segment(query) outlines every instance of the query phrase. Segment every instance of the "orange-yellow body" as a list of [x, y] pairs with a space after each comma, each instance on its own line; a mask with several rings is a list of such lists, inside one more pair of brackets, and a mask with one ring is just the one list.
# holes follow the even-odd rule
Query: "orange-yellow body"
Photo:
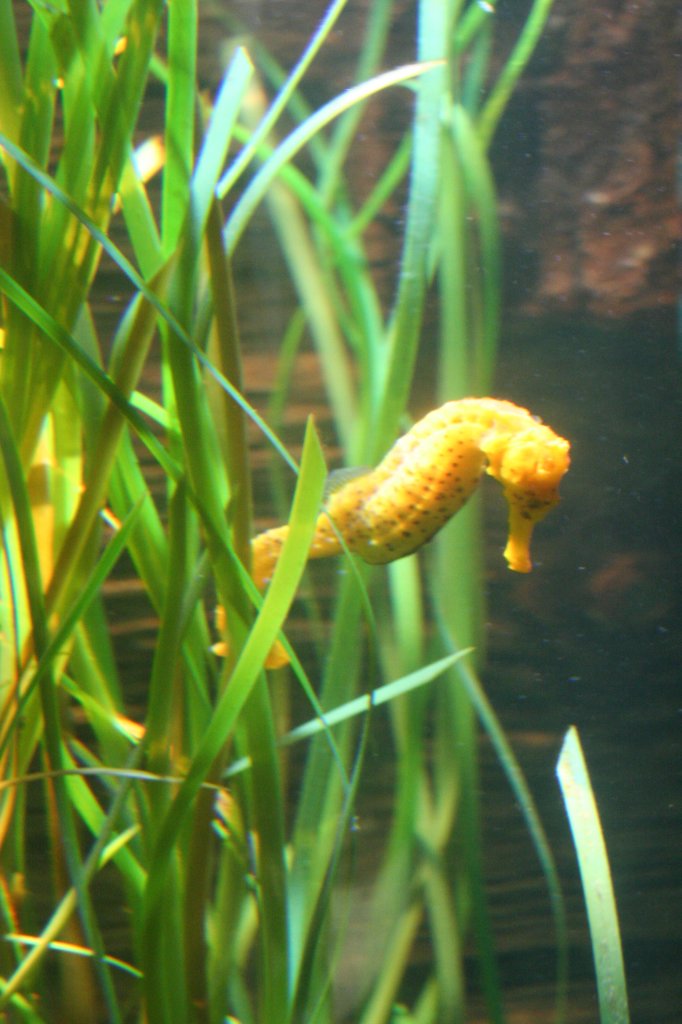
[[[433, 537], [472, 495], [485, 471], [501, 483], [509, 508], [509, 537], [504, 554], [510, 569], [520, 572], [531, 571], [530, 542], [533, 528], [559, 500], [558, 487], [569, 466], [569, 443], [523, 409], [507, 401], [485, 398], [469, 398], [447, 403], [425, 416], [397, 441], [377, 467], [350, 479], [331, 494], [318, 520], [309, 558], [320, 558], [342, 553], [341, 535], [347, 548], [371, 564], [385, 564], [414, 552]], [[288, 531], [287, 525], [262, 532], [252, 542], [252, 573], [258, 588], [264, 589], [272, 575]]]
[[[449, 402], [425, 416], [395, 444], [376, 468], [352, 479], [331, 494], [319, 518], [309, 557], [318, 558], [342, 553], [341, 535], [348, 549], [372, 564], [384, 564], [412, 553], [428, 541], [463, 506], [475, 490], [484, 471], [502, 483], [509, 506], [509, 540], [504, 554], [511, 569], [521, 572], [531, 571], [529, 548], [533, 526], [559, 501], [558, 486], [569, 465], [569, 443], [522, 408], [503, 400], [470, 398]], [[283, 526], [257, 535], [252, 544], [253, 576], [261, 590], [271, 577], [289, 527]]]

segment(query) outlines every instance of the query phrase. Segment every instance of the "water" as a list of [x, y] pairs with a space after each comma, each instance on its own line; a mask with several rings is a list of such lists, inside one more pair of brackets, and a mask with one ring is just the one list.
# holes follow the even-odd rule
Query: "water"
[[[598, 248], [599, 239], [620, 232], [627, 214], [640, 243], [652, 234], [646, 218], [647, 195], [674, 189], [673, 175], [619, 187], [615, 162], [583, 152], [583, 122], [569, 119], [571, 103], [588, 103], [590, 72], [569, 50], [560, 72], [543, 92], [551, 59], [546, 50], [513, 106], [510, 130], [502, 133], [496, 149], [509, 256], [507, 264], [508, 305], [494, 393], [531, 408], [572, 441], [573, 466], [563, 486], [563, 506], [539, 528], [534, 548], [537, 568], [528, 578], [508, 573], [500, 556], [504, 541], [504, 511], [491, 486], [487, 505], [488, 692], [515, 747], [553, 843], [568, 898], [571, 935], [570, 1022], [595, 1021], [598, 1012], [584, 911], [571, 842], [553, 769], [566, 727], [579, 727], [603, 820], [621, 921], [632, 1018], [640, 1024], [674, 1024], [682, 1015], [682, 882], [679, 851], [682, 847], [682, 734], [680, 558], [682, 410], [679, 355], [665, 238], [648, 271], [633, 254]], [[485, 742], [482, 779], [488, 879], [510, 1022], [551, 1020], [552, 924], [539, 870], [518, 811]], [[607, 126], [629, 124], [617, 75], [611, 78], [608, 30], [595, 11], [595, 62], [604, 61], [597, 107]], [[268, 324], [252, 318], [247, 302], [243, 324], [247, 346], [258, 350], [246, 365], [247, 379], [262, 381]], [[360, 848], [371, 861], [373, 837], [382, 835], [382, 791], [370, 795]], [[299, 413], [319, 403], [315, 368], [302, 362], [296, 391]], [[433, 382], [426, 337], [415, 391], [419, 412], [428, 407]], [[563, 32], [578, 38], [573, 12], [559, 7], [547, 47], [554, 57]], [[377, 244], [377, 260], [389, 279], [394, 270], [396, 221]], [[266, 318], [284, 316], [291, 299], [274, 280], [268, 294]], [[336, 86], [348, 69], [339, 52], [326, 84]], [[549, 159], [551, 141], [574, 137], [574, 148]], [[260, 260], [257, 237], [240, 253], [243, 261]], [[573, 216], [574, 248], [560, 249]], [[263, 20], [268, 41], [278, 43], [278, 28]], [[650, 57], [650, 35], [637, 56], [645, 63]], [[294, 36], [287, 31], [280, 41], [290, 55]], [[589, 28], [589, 15], [580, 9], [574, 17]], [[558, 111], [566, 120], [549, 124]]]
[[[510, 126], [497, 143], [496, 156], [507, 242], [507, 306], [494, 392], [535, 411], [572, 442], [573, 465], [562, 489], [563, 505], [539, 528], [534, 546], [536, 570], [526, 578], [508, 572], [501, 557], [505, 534], [504, 511], [496, 488], [486, 489], [486, 576], [488, 659], [485, 686], [518, 755], [552, 841], [568, 899], [571, 940], [570, 1024], [598, 1019], [591, 958], [574, 855], [554, 772], [563, 733], [573, 723], [580, 731], [601, 811], [620, 913], [633, 1023], [676, 1024], [682, 1015], [682, 883], [679, 852], [682, 847], [682, 730], [680, 561], [682, 404], [674, 303], [670, 301], [669, 260], [646, 251], [646, 179], [637, 228], [639, 249], [621, 262], [605, 249], [599, 262], [594, 239], [617, 231], [638, 195], [615, 189], [613, 167], [596, 159], [586, 168], [583, 123], [552, 120], [571, 107], [556, 96], [586, 101], [587, 71], [560, 43], [587, 16], [558, 7], [547, 45], [513, 107]], [[554, 935], [544, 885], [523, 823], [486, 741], [481, 741], [482, 784], [487, 879], [510, 1023], [551, 1021]], [[235, 266], [248, 396], [263, 409], [274, 382], [273, 344], [294, 305], [265, 217], [259, 218], [239, 249]], [[321, 4], [266, 3], [234, 5], [289, 66], [325, 7]], [[109, 604], [123, 672], [145, 679], [157, 623], [142, 601], [136, 610], [128, 585], [109, 586]], [[286, 439], [300, 439], [305, 416], [314, 410], [332, 462], [337, 456], [315, 356], [306, 351], [300, 358], [283, 434]], [[359, 810], [358, 851], [364, 865], [375, 863], [389, 817], [386, 796], [390, 766], [377, 764]], [[326, 98], [350, 80], [353, 41], [363, 4], [355, 4], [338, 34], [333, 61], [315, 69], [311, 82]], [[386, 300], [391, 294], [402, 225], [398, 203], [373, 236], [372, 251]], [[355, 187], [366, 187], [397, 132], [395, 123], [376, 114], [369, 125], [366, 150], [352, 173]], [[433, 405], [433, 377], [426, 331], [415, 389], [415, 412]], [[215, 82], [221, 57], [214, 38], [224, 30], [219, 10], [207, 22], [203, 78]], [[402, 3], [392, 42], [397, 60], [412, 56], [413, 8]], [[603, 76], [600, 98], [619, 123], [626, 118], [617, 83]], [[352, 963], [345, 964], [337, 978], [347, 1005], [352, 1005]], [[573, 137], [578, 154], [550, 156], [551, 142]], [[575, 226], [566, 217], [566, 189], [574, 186]], [[422, 943], [412, 970], [416, 980], [429, 955]], [[551, 58], [564, 53], [564, 77], [552, 75]], [[596, 39], [604, 43], [604, 18], [596, 11]], [[608, 280], [593, 270], [610, 259], [613, 272]], [[265, 459], [257, 452], [254, 463], [260, 479]]]
[[[616, 327], [596, 321], [527, 324], [512, 344], [503, 348], [499, 375], [520, 399], [536, 388], [539, 365], [552, 416], [571, 439], [574, 462], [563, 487], [564, 501], [558, 520], [547, 524], [536, 553], [541, 563], [536, 572], [521, 581], [495, 569], [495, 585], [490, 587], [491, 631], [490, 693], [509, 730], [518, 735], [535, 784], [544, 789], [543, 810], [562, 832], [550, 770], [557, 746], [536, 742], [545, 732], [560, 734], [572, 722], [580, 729], [603, 819], [621, 918], [634, 1021], [675, 1021], [682, 1006], [682, 983], [677, 965], [682, 905], [679, 856], [682, 777], [679, 760], [682, 719], [680, 695], [680, 637], [679, 468], [680, 392], [671, 314], [634, 317]], [[562, 845], [569, 879], [571, 852], [567, 838]], [[575, 888], [571, 902], [579, 918], [583, 910]]]

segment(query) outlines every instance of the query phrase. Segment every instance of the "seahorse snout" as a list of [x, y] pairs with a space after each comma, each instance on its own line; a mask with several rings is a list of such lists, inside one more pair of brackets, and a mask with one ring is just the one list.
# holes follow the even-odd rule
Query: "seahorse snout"
[[502, 484], [509, 507], [509, 535], [505, 556], [510, 569], [520, 572], [531, 572], [530, 544], [534, 526], [560, 501], [558, 487], [570, 464], [570, 443], [547, 428], [538, 424], [525, 437], [521, 435], [509, 444], [494, 474]]

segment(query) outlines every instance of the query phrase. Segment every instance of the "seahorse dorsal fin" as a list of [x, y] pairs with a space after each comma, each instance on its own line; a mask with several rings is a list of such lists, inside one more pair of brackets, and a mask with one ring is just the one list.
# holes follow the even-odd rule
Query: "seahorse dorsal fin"
[[325, 483], [324, 496], [325, 501], [351, 481], [368, 474], [373, 471], [371, 467], [342, 467], [329, 472]]

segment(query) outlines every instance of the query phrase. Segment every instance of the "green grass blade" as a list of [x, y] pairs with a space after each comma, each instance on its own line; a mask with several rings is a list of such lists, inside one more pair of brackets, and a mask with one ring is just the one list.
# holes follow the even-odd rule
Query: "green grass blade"
[[164, 253], [168, 257], [177, 246], [184, 224], [189, 182], [194, 161], [196, 94], [197, 27], [197, 0], [184, 0], [183, 4], [171, 4], [168, 9], [168, 78], [166, 86], [165, 121], [165, 147], [166, 161], [164, 166], [161, 220]]
[[601, 1024], [629, 1024], [628, 998], [617, 909], [607, 852], [597, 806], [577, 729], [572, 726], [565, 735], [556, 769], [576, 849], [587, 910], [597, 981]]
[[[164, 1006], [163, 992], [158, 989], [164, 985], [163, 952], [159, 943], [158, 921], [163, 917], [164, 892], [176, 840], [196, 795], [231, 734], [256, 683], [268, 653], [276, 639], [289, 608], [305, 565], [327, 474], [323, 456], [311, 422], [305, 438], [301, 468], [290, 524], [290, 530], [259, 614], [219, 701], [212, 719], [193, 757], [189, 772], [160, 827], [150, 867], [144, 914], [143, 944], [149, 1007]], [[285, 1006], [271, 1006], [273, 1024], [285, 1010]], [[149, 1017], [153, 1024], [167, 1019], [160, 1008], [160, 1016]]]
[[384, 205], [404, 179], [409, 169], [409, 164], [412, 153], [413, 141], [411, 135], [406, 135], [403, 139], [388, 165], [380, 176], [362, 207], [353, 217], [349, 229], [352, 234], [362, 234], [374, 220]]
[[[4, 1009], [20, 988], [33, 973], [48, 949], [51, 942], [57, 939], [62, 932], [68, 919], [74, 914], [78, 905], [78, 897], [76, 888], [72, 887], [63, 896], [42, 930], [39, 940], [30, 950], [0, 990], [0, 1010]], [[122, 774], [123, 781], [113, 800], [105, 821], [83, 865], [81, 884], [86, 886], [99, 867], [113, 828], [118, 820], [128, 796], [132, 778], [127, 778], [124, 770]], [[108, 971], [104, 953], [99, 943], [95, 948], [98, 959], [102, 961], [101, 967]], [[112, 1024], [120, 1019], [116, 1008], [113, 1004], [110, 1019]], [[62, 769], [50, 774], [56, 780], [65, 778]], [[138, 752], [134, 751], [128, 770], [132, 768], [138, 756]]]
[[453, 139], [461, 166], [463, 183], [477, 223], [478, 251], [473, 255], [470, 265], [479, 266], [479, 286], [476, 290], [480, 305], [472, 310], [472, 325], [469, 331], [471, 348], [471, 383], [475, 394], [487, 394], [492, 386], [500, 322], [501, 280], [501, 243], [495, 186], [489, 162], [474, 125], [463, 107], [456, 105], [453, 111]]
[[[196, 347], [184, 328], [124, 255], [106, 236], [84, 211], [80, 209], [49, 175], [45, 174], [32, 158], [0, 131], [0, 144], [28, 173], [60, 202], [65, 204], [70, 211], [87, 229], [130, 281], [134, 284], [156, 310], [160, 317], [166, 322], [177, 339], [191, 350], [198, 362], [233, 399], [256, 425], [284, 461], [296, 471], [296, 466], [285, 447], [264, 420], [225, 376], [218, 371], [204, 353]], [[2, 282], [13, 295], [27, 294], [0, 266]], [[62, 336], [63, 328], [57, 324], [55, 340]], [[14, 297], [15, 304], [22, 309], [22, 303]]]
[[478, 122], [478, 129], [482, 145], [487, 148], [491, 141], [500, 119], [507, 105], [520, 76], [528, 63], [536, 46], [552, 7], [554, 0], [535, 0], [527, 17], [518, 40], [481, 112]]
[[[380, 303], [359, 238], [362, 223], [347, 225], [347, 218], [327, 209], [321, 194], [295, 165], [287, 164], [282, 169], [279, 180], [272, 185], [266, 196], [271, 216], [321, 358], [325, 381], [338, 432], [349, 460], [357, 462], [367, 448], [366, 439], [360, 436], [367, 416], [358, 416], [355, 387], [344, 346], [346, 340], [360, 364], [360, 380], [365, 396], [365, 405], [378, 399], [379, 349], [383, 336], [383, 319]], [[273, 406], [281, 408], [287, 394], [284, 376], [290, 363], [291, 350], [285, 342], [280, 347], [281, 378], [273, 391]], [[381, 204], [406, 171], [409, 158], [409, 145], [403, 153], [398, 170], [388, 176], [374, 202]], [[259, 155], [265, 163], [272, 155], [273, 149], [259, 146]], [[314, 231], [307, 226], [293, 197], [298, 200]], [[239, 128], [235, 133], [240, 138], [245, 132]]]
[[164, 605], [161, 611], [161, 621], [150, 679], [147, 709], [145, 741], [149, 770], [158, 774], [167, 772], [171, 764], [168, 739], [172, 732], [172, 721], [177, 708], [177, 686], [182, 681], [176, 670], [185, 623], [183, 596], [189, 586], [190, 566], [190, 548], [187, 516], [188, 510], [185, 486], [181, 482], [173, 493], [170, 504], [168, 558]]
[[355, 451], [354, 436], [357, 430], [358, 418], [352, 367], [346, 350], [325, 268], [320, 265], [320, 258], [307, 223], [297, 202], [285, 185], [276, 181], [271, 184], [266, 199], [287, 265], [319, 354], [330, 404], [342, 446], [346, 451]]
[[[399, 679], [384, 685], [369, 693], [365, 694], [328, 711], [320, 711], [319, 716], [296, 727], [285, 734], [279, 739], [278, 744], [283, 747], [290, 746], [324, 732], [343, 722], [363, 714], [369, 713], [371, 709], [391, 701], [431, 682], [444, 673], [460, 659], [471, 652], [466, 649], [445, 657]], [[251, 763], [250, 758], [242, 758], [230, 765], [226, 773], [226, 779], [232, 777], [247, 769]]]
[[218, 188], [218, 180], [226, 157], [243, 100], [254, 74], [254, 68], [246, 50], [238, 48], [231, 61], [220, 85], [192, 177], [192, 197], [197, 218], [202, 224], [206, 220], [209, 207]]
[[0, 393], [0, 452], [4, 467], [0, 479], [7, 483], [17, 527], [24, 584], [31, 618], [34, 651], [39, 657], [49, 645], [49, 628], [43, 593], [43, 587], [38, 550], [29, 496], [16, 440], [3, 396]]
[[404, 65], [376, 76], [368, 81], [348, 89], [327, 103], [296, 129], [277, 147], [272, 157], [254, 178], [233, 210], [226, 224], [225, 235], [228, 252], [233, 252], [255, 210], [263, 199], [268, 188], [284, 166], [323, 128], [347, 110], [383, 90], [409, 81], [432, 70], [440, 62], [436, 61]]
[[[291, 965], [293, 995], [291, 1012], [286, 1024], [315, 1024], [328, 1018], [325, 1014], [331, 1003], [330, 995], [334, 978], [333, 955], [326, 946], [327, 922], [331, 911], [334, 888], [340, 868], [347, 836], [352, 835], [351, 822], [369, 735], [369, 718], [365, 718], [359, 739], [348, 784], [337, 820], [336, 837], [330, 855], [323, 883], [318, 891], [316, 903], [310, 915], [310, 923], [306, 935], [306, 943], [301, 952], [300, 962]], [[346, 920], [336, 923], [334, 942], [339, 947]]]
[[101, 556], [89, 578], [79, 590], [78, 596], [61, 620], [59, 627], [46, 645], [40, 657], [30, 681], [23, 692], [15, 712], [19, 716], [32, 691], [41, 684], [43, 679], [50, 670], [55, 660], [68, 645], [73, 632], [91, 604], [100, 592], [102, 585], [107, 578], [126, 547], [131, 532], [139, 517], [141, 505], [137, 504], [133, 509]]
[[568, 973], [568, 942], [565, 905], [555, 861], [534, 800], [517, 759], [490, 703], [481, 686], [476, 674], [465, 661], [454, 667], [459, 682], [463, 685], [490, 740], [520, 808], [537, 855], [546, 883], [553, 914], [557, 944], [557, 980], [556, 1023], [561, 1024], [565, 1019], [565, 1008]]
[[[47, 944], [49, 950], [75, 956], [90, 958], [97, 956], [93, 950], [65, 942], [56, 940]], [[139, 971], [133, 966], [118, 958], [106, 955], [103, 960], [109, 965], [136, 978], [141, 976]], [[31, 948], [36, 946], [40, 940], [33, 936], [21, 935], [9, 933], [3, 937], [6, 941]]]
[[324, 712], [322, 717], [313, 719], [295, 728], [285, 735], [280, 741], [283, 746], [299, 742], [360, 714], [368, 713], [373, 708], [391, 701], [431, 682], [471, 651], [462, 650], [423, 667], [399, 679], [384, 685], [369, 693], [356, 698], [329, 711]]
[[[48, 35], [41, 22], [34, 18], [31, 28], [24, 78], [23, 114], [15, 143], [38, 170], [48, 161], [50, 135], [54, 118], [55, 78], [57, 72]], [[12, 243], [7, 252], [8, 266], [21, 283], [32, 287], [40, 272], [41, 227], [43, 210], [43, 197], [36, 176], [24, 166], [21, 159], [5, 147], [4, 162], [8, 172], [11, 195], [10, 218], [7, 225], [11, 230]], [[10, 307], [7, 311], [6, 336], [0, 371], [11, 418], [18, 437], [22, 438], [25, 426], [37, 408], [38, 414], [45, 415], [44, 403], [37, 400], [34, 380], [40, 372], [33, 345], [28, 343], [32, 336], [32, 327], [17, 309]]]
[[13, 12], [13, 0], [0, 0], [0, 121], [9, 135], [16, 137], [18, 127], [22, 97], [22, 69]]
[[[141, 176], [137, 151], [127, 160], [122, 172], [120, 186], [117, 194], [134, 254], [144, 279], [151, 279], [161, 267], [163, 262], [161, 243], [152, 205]], [[148, 143], [154, 146], [158, 145], [158, 139]]]
[[240, 175], [244, 172], [255, 155], [260, 144], [265, 141], [274, 128], [277, 121], [288, 105], [306, 71], [318, 53], [349, 0], [333, 0], [295, 67], [287, 77], [266, 115], [261, 120], [251, 137], [249, 142], [239, 154], [220, 182], [219, 189], [219, 198], [224, 198]]
[[439, 179], [441, 172], [441, 118], [443, 98], [447, 93], [448, 71], [445, 61], [447, 54], [448, 14], [445, 4], [420, 3], [419, 7], [418, 56], [431, 71], [419, 80], [414, 123], [414, 139], [412, 151], [412, 166], [405, 233], [398, 290], [391, 318], [383, 377], [379, 425], [373, 425], [375, 449], [371, 454], [372, 458], [379, 455], [394, 438], [408, 399], [422, 324], [423, 306], [428, 274], [428, 259], [434, 232]]
[[[139, 957], [141, 1005], [124, 1010], [156, 1024], [238, 1020], [245, 1024], [333, 1024], [337, 957], [343, 938], [335, 899], [340, 867], [354, 866], [351, 817], [374, 706], [387, 701], [398, 758], [391, 827], [370, 904], [374, 950], [358, 977], [355, 1019], [381, 1024], [396, 1019], [419, 928], [427, 930], [434, 962], [405, 1018], [424, 1024], [465, 1017], [465, 960], [472, 930], [491, 1022], [504, 1018], [483, 885], [474, 706], [513, 777], [500, 729], [460, 652], [428, 662], [430, 581], [417, 558], [381, 571], [348, 559], [341, 568], [330, 642], [302, 664], [280, 630], [307, 559], [326, 467], [310, 427], [286, 545], [266, 596], [258, 594], [248, 570], [252, 532], [249, 417], [296, 474], [295, 461], [243, 397], [238, 325], [245, 296], [234, 290], [228, 262], [259, 202], [268, 202], [302, 309], [286, 337], [274, 410], [288, 407], [295, 349], [308, 328], [321, 357], [334, 431], [351, 466], [381, 457], [404, 423], [431, 279], [439, 281], [443, 357], [433, 361], [448, 397], [484, 388], [491, 375], [499, 315], [499, 229], [486, 146], [549, 8], [548, 0], [529, 0], [530, 17], [502, 74], [490, 85], [495, 13], [475, 0], [418, 0], [416, 63], [376, 76], [403, 5], [387, 0], [360, 5], [355, 85], [314, 112], [303, 97], [311, 61], [319, 57], [348, 0], [324, 0], [322, 20], [288, 75], [254, 38], [248, 53], [236, 47], [211, 104], [197, 84], [199, 18], [215, 16], [198, 0], [55, 0], [18, 5], [0, 0], [0, 156], [7, 186], [0, 217], [12, 246], [0, 244], [5, 336], [1, 364], [0, 475], [6, 529], [0, 542], [3, 725], [0, 731], [0, 866], [8, 878], [32, 865], [27, 783], [38, 779], [54, 797], [54, 864], [66, 878], [35, 947], [17, 955], [9, 982], [0, 982], [0, 1003], [21, 1020], [33, 992], [55, 992], [45, 953], [60, 957], [66, 975], [78, 962], [57, 931], [77, 913], [99, 982], [106, 1020], [121, 1021], [129, 990], [114, 988], [100, 926], [102, 861], [127, 896], [128, 941]], [[132, 690], [115, 661], [101, 586], [124, 547], [160, 621], [150, 692], [132, 712], [147, 725], [146, 741], [120, 713]], [[396, 84], [417, 97], [413, 128], [404, 130], [380, 180], [355, 210], [359, 181], [345, 181], [346, 155], [365, 146], [363, 113], [379, 90]], [[460, 643], [472, 644], [480, 603], [470, 506], [440, 551], [446, 565], [457, 559], [456, 601], [442, 605]], [[405, 176], [410, 168], [401, 274], [387, 328], [385, 321], [385, 268], [370, 260], [386, 206], [404, 205]], [[35, 551], [45, 517], [28, 503], [25, 483], [45, 421], [50, 424], [50, 493], [55, 561]], [[276, 637], [284, 644], [312, 722], [285, 732], [286, 674], [267, 680], [261, 666]], [[160, 178], [147, 186], [133, 151], [147, 100], [165, 130], [165, 162]], [[94, 285], [100, 268], [122, 273], [121, 290], [134, 296], [117, 329], [111, 356]], [[204, 604], [213, 582], [233, 633], [228, 659], [215, 660]], [[156, 332], [161, 334], [163, 388], [159, 403], [137, 390]], [[13, 933], [31, 932], [23, 913], [10, 888], [0, 893], [2, 920]], [[303, 776], [290, 776], [281, 748], [305, 741], [311, 747]], [[101, 553], [98, 515], [108, 505], [124, 525]], [[87, 727], [72, 735], [70, 706]], [[227, 220], [219, 202], [229, 191], [232, 210]], [[431, 688], [428, 682], [449, 671], [454, 678]], [[156, 461], [147, 480], [148, 449]]]
[[[327, 206], [342, 187], [341, 170], [349, 150], [357, 137], [358, 128], [364, 112], [364, 106], [359, 104], [347, 112], [336, 125], [320, 175], [319, 190]], [[369, 6], [366, 29], [354, 77], [358, 83], [375, 75], [384, 53], [393, 15], [393, 0], [375, 0]]]
[[468, 50], [480, 32], [486, 28], [488, 24], [495, 15], [495, 10], [493, 4], [484, 6], [478, 3], [470, 3], [458, 19], [453, 36], [453, 48], [455, 56], [460, 56]]
[[[49, 646], [50, 635], [31, 509], [18, 450], [8, 417], [6, 405], [0, 394], [0, 448], [16, 517], [32, 626], [34, 652], [40, 658]], [[78, 845], [72, 807], [63, 778], [57, 777], [55, 781], [55, 794], [60, 833], [63, 843], [64, 855], [72, 883], [78, 894], [78, 905], [87, 941], [102, 954], [102, 945], [90, 897], [87, 891]], [[57, 691], [57, 680], [49, 669], [39, 687], [45, 737], [45, 748], [50, 766], [59, 771], [65, 766]], [[105, 1001], [112, 1024], [117, 1024], [121, 1019], [110, 972], [104, 964], [98, 963], [97, 968]]]
[[179, 478], [180, 472], [178, 467], [170, 458], [163, 447], [142, 418], [111, 379], [77, 343], [70, 334], [15, 281], [0, 267], [0, 282], [7, 297], [19, 308], [58, 346], [76, 363], [120, 411], [168, 475], [174, 479]]
[[[127, 31], [131, 45], [127, 45], [114, 72], [111, 61], [112, 39], [105, 38], [101, 13], [95, 3], [79, 3], [74, 6], [69, 18], [69, 27], [73, 27], [83, 65], [89, 77], [93, 99], [102, 128], [101, 139], [92, 183], [94, 196], [93, 217], [100, 224], [96, 211], [110, 206], [111, 195], [117, 190], [124, 164], [132, 149], [132, 140], [148, 76], [149, 66], [159, 23], [165, 5], [162, 0], [137, 0], [130, 4]], [[68, 51], [63, 54], [64, 66], [68, 67], [72, 54]], [[108, 214], [104, 214], [103, 223], [107, 223]], [[62, 37], [70, 39], [70, 31]]]

